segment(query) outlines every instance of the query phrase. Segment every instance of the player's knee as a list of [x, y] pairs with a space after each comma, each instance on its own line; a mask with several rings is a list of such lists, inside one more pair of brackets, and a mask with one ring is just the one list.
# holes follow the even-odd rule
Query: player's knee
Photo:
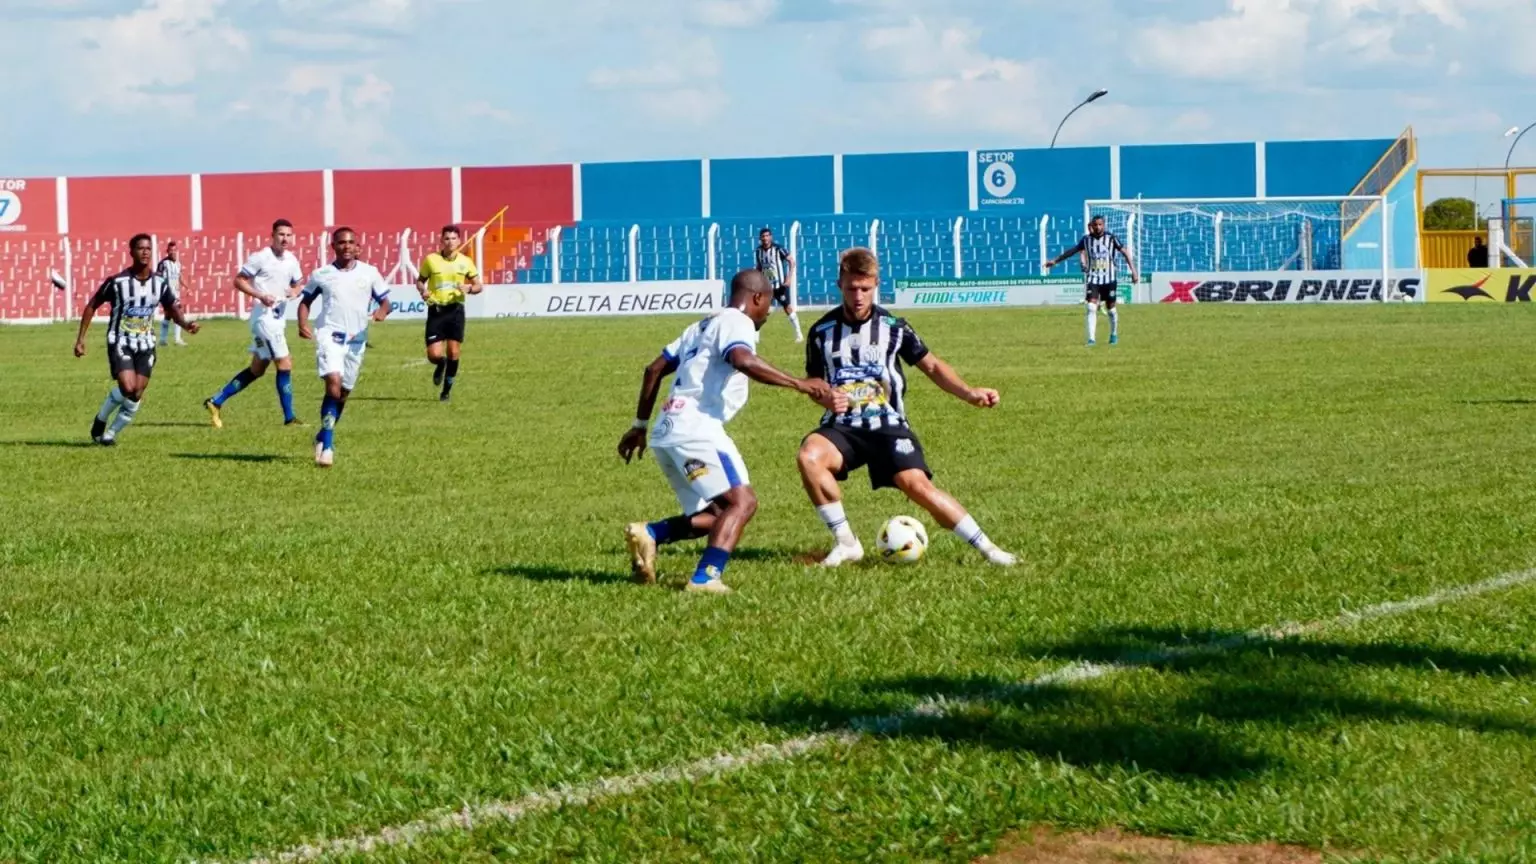
[[740, 486], [733, 490], [732, 508], [745, 518], [749, 519], [754, 516], [758, 508], [758, 498], [750, 486]]
[[893, 481], [898, 490], [911, 498], [927, 498], [933, 492], [933, 486], [931, 481], [923, 471], [912, 469], [899, 472], [893, 477]]
[[805, 440], [802, 444], [797, 455], [797, 464], [802, 475], [808, 476], [826, 472], [828, 469], [826, 456], [818, 442], [812, 437]]

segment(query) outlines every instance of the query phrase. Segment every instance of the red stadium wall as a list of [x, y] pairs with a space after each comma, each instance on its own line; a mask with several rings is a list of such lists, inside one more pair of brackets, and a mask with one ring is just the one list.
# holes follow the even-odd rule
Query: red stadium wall
[[451, 169], [355, 170], [338, 170], [333, 173], [334, 219], [337, 226], [346, 225], [360, 231], [398, 230], [403, 227], [412, 227], [418, 230], [434, 230], [452, 219]]
[[72, 235], [120, 235], [124, 238], [141, 231], [154, 233], [185, 232], [191, 230], [191, 184], [189, 175], [171, 176], [68, 178], [69, 229]]
[[510, 206], [505, 218], [508, 225], [567, 223], [573, 222], [573, 168], [569, 165], [502, 167], [466, 167], [461, 170], [462, 208], [465, 221], [478, 222], [489, 219], [503, 206]]
[[203, 231], [210, 233], [246, 232], [266, 237], [272, 222], [284, 217], [294, 224], [296, 233], [322, 230], [324, 226], [324, 184], [322, 171], [231, 174], [206, 174], [201, 177]]
[[58, 229], [57, 184], [54, 178], [0, 178], [0, 196], [5, 200], [4, 209], [0, 214], [0, 233], [55, 234]]

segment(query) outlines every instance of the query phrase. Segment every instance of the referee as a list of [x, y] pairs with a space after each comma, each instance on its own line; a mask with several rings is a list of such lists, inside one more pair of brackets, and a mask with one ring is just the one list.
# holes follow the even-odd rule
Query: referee
[[421, 263], [417, 280], [418, 292], [428, 305], [425, 338], [427, 359], [434, 366], [433, 385], [441, 385], [440, 401], [449, 401], [459, 366], [460, 350], [465, 336], [466, 322], [465, 295], [481, 293], [480, 274], [474, 261], [460, 252], [461, 234], [457, 225], [447, 225], [441, 229], [439, 251], [427, 255]]
[[1124, 259], [1133, 285], [1138, 281], [1134, 262], [1117, 236], [1106, 231], [1104, 217], [1095, 215], [1090, 221], [1088, 233], [1082, 236], [1077, 244], [1045, 264], [1047, 271], [1075, 254], [1080, 256], [1085, 279], [1086, 324], [1087, 344], [1092, 347], [1095, 343], [1098, 303], [1102, 300], [1107, 311], [1111, 329], [1109, 341], [1111, 345], [1118, 343], [1117, 279], [1113, 255], [1117, 252]]

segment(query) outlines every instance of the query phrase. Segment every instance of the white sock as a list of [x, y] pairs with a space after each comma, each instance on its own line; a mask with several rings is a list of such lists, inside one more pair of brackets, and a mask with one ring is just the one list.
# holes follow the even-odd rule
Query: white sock
[[790, 313], [788, 317], [793, 326], [796, 338], [799, 339], [803, 338], [800, 322], [799, 322], [797, 313]]
[[1091, 341], [1095, 340], [1097, 319], [1096, 318], [1098, 307], [1096, 303], [1088, 303], [1086, 306], [1086, 323], [1087, 339]]
[[160, 341], [164, 342], [169, 340], [169, 336], [171, 323], [168, 319], [163, 319], [160, 328]]
[[109, 430], [111, 436], [115, 438], [122, 430], [132, 422], [142, 402], [129, 400], [124, 398], [120, 409]]
[[1110, 325], [1110, 332], [1112, 337], [1118, 336], [1118, 307], [1108, 309], [1107, 313]]
[[828, 528], [834, 535], [840, 545], [854, 545], [858, 543], [857, 539], [849, 525], [841, 502], [835, 502], [830, 504], [817, 507], [817, 513]]
[[113, 412], [123, 403], [124, 399], [119, 386], [114, 385], [99, 410], [97, 416], [98, 420], [105, 423], [109, 420]]
[[967, 515], [953, 528], [953, 533], [961, 539], [976, 548], [984, 551], [993, 546], [992, 542], [982, 530], [972, 516]]

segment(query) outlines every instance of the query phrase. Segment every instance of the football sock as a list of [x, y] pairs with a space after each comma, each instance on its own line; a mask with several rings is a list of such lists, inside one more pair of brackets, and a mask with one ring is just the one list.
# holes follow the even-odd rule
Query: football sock
[[1088, 303], [1086, 306], [1086, 325], [1087, 339], [1092, 342], [1095, 339], [1098, 307], [1096, 303]]
[[291, 381], [291, 370], [276, 370], [276, 387], [285, 422], [292, 422], [295, 418], [293, 403], [293, 393]]
[[695, 536], [692, 526], [691, 519], [687, 516], [678, 516], [648, 524], [647, 531], [659, 546], [691, 539]]
[[1107, 312], [1110, 328], [1110, 334], [1112, 338], [1118, 336], [1118, 307], [1110, 308]]
[[216, 407], [220, 407], [231, 398], [240, 392], [253, 381], [257, 378], [248, 367], [242, 370], [232, 379], [225, 386], [218, 394], [213, 397], [212, 402]]
[[696, 584], [702, 584], [718, 579], [722, 579], [730, 557], [730, 553], [717, 547], [708, 546], [702, 555], [692, 581]]
[[433, 378], [434, 382], [440, 384], [442, 380], [444, 372], [444, 365], [446, 361], [444, 357], [428, 357], [429, 361], [434, 368]]
[[445, 364], [445, 375], [442, 392], [446, 394], [450, 392], [454, 385], [455, 380], [459, 367], [459, 359], [448, 359]]
[[797, 340], [803, 338], [802, 330], [797, 313], [790, 313], [788, 317], [793, 326], [795, 334]]
[[170, 333], [171, 323], [169, 319], [162, 319], [159, 340], [161, 342], [167, 342], [170, 338]]
[[817, 507], [817, 512], [824, 523], [834, 536], [840, 545], [855, 545], [858, 541], [849, 525], [841, 501]]
[[114, 438], [127, 426], [133, 421], [142, 402], [130, 400], [124, 397], [116, 417], [110, 427], [110, 434]]
[[340, 414], [340, 407], [338, 402], [327, 395], [322, 399], [320, 428], [316, 436], [316, 441], [322, 445], [323, 449], [328, 450], [333, 449], [334, 428]]
[[953, 528], [953, 533], [961, 539], [976, 548], [984, 551], [993, 546], [992, 542], [982, 530], [972, 516], [967, 515]]
[[96, 416], [97, 420], [103, 423], [107, 422], [110, 418], [113, 412], [123, 403], [124, 399], [119, 386], [114, 385], [103, 403]]

